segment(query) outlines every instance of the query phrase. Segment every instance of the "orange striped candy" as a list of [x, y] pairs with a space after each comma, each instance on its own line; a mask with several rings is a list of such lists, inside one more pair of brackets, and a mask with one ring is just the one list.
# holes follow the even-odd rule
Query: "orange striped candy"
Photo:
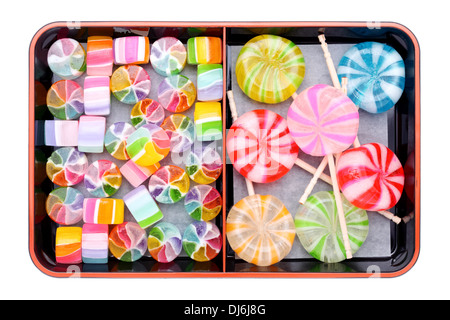
[[82, 262], [81, 250], [82, 228], [80, 227], [58, 227], [56, 231], [55, 248], [55, 255], [57, 263], [66, 264], [77, 264]]

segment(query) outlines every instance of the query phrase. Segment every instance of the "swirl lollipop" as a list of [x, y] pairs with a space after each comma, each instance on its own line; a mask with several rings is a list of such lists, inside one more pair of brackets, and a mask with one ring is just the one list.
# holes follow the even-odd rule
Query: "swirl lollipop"
[[[293, 218], [281, 201], [277, 198], [271, 195], [266, 196], [255, 194], [252, 181], [244, 176], [246, 183], [249, 196], [242, 199], [234, 205], [228, 214], [226, 225], [227, 231], [227, 238], [231, 247], [239, 257], [248, 262], [260, 266], [268, 266], [278, 262], [284, 258], [291, 250], [295, 236], [295, 228]], [[228, 94], [230, 110], [235, 123], [238, 118], [232, 92], [230, 90]]]

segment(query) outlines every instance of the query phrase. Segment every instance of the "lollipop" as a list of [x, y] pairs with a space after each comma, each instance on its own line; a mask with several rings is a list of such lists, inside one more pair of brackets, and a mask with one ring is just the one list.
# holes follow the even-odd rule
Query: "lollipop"
[[64, 79], [70, 80], [80, 77], [86, 69], [86, 52], [79, 42], [73, 39], [67, 38], [62, 38], [53, 43], [48, 52], [47, 61], [48, 61], [48, 65], [53, 73]]
[[219, 214], [222, 209], [222, 198], [219, 192], [214, 188], [208, 185], [196, 185], [186, 195], [184, 204], [187, 212], [190, 216], [196, 220], [201, 221], [209, 221], [215, 218]]
[[147, 98], [143, 100], [136, 103], [132, 109], [130, 117], [131, 119], [131, 123], [137, 128], [145, 124], [151, 123], [160, 126], [163, 121], [165, 116], [164, 109], [160, 103], [154, 100]]
[[77, 184], [82, 181], [88, 168], [88, 160], [85, 154], [72, 147], [63, 147], [65, 148], [60, 148], [54, 151], [48, 159], [46, 166], [46, 171], [49, 178], [52, 182], [60, 186], [72, 186]]
[[109, 248], [114, 257], [121, 261], [132, 262], [141, 258], [145, 253], [147, 249], [147, 236], [145, 230], [140, 227], [136, 222], [125, 222], [115, 226], [109, 235]]
[[327, 85], [316, 85], [306, 89], [299, 94], [289, 108], [287, 118], [288, 127], [291, 134], [295, 141], [305, 153], [315, 156], [327, 156], [331, 177], [342, 229], [347, 258], [352, 258], [339, 188], [337, 182], [333, 154], [342, 152], [350, 146], [354, 141], [356, 137], [359, 125], [359, 116], [357, 108], [349, 98], [338, 89]]
[[119, 160], [126, 160], [131, 159], [126, 151], [126, 142], [128, 138], [135, 130], [133, 126], [128, 123], [124, 122], [116, 122], [109, 127], [105, 134], [104, 141], [105, 147], [108, 152], [115, 158]]
[[110, 85], [113, 95], [120, 101], [126, 104], [135, 104], [139, 101], [143, 100], [149, 94], [151, 86], [151, 81], [149, 76], [146, 71], [142, 67], [135, 65], [126, 65], [118, 68], [111, 76]]
[[[273, 196], [266, 196], [255, 194], [252, 181], [248, 179], [244, 176], [249, 195], [238, 202], [230, 211], [227, 218], [227, 236], [231, 247], [240, 257], [246, 261], [259, 266], [267, 266], [278, 262], [286, 256], [291, 250], [295, 236], [295, 228], [293, 218], [279, 199]], [[238, 118], [232, 91], [228, 91], [229, 104], [233, 120], [236, 122]]]
[[283, 37], [272, 35], [260, 35], [252, 39], [244, 45], [240, 52], [236, 62], [236, 73], [238, 85], [247, 96], [254, 100], [265, 103], [274, 104], [284, 101], [290, 97], [298, 88], [301, 84], [303, 80], [305, 72], [305, 64], [303, 55], [300, 49], [291, 41]]
[[62, 188], [57, 188], [51, 191], [47, 198], [46, 203], [46, 210], [50, 218], [57, 223], [63, 225], [70, 225], [78, 223], [82, 219], [83, 215], [83, 205], [84, 197], [81, 192], [74, 188], [70, 187], [60, 187]]
[[222, 242], [222, 237], [220, 231], [216, 225], [210, 222], [200, 221], [195, 221], [186, 228], [182, 240], [182, 246], [187, 255], [192, 259], [196, 261], [209, 261], [216, 257], [221, 250]]
[[[343, 236], [338, 215], [335, 197], [332, 191], [321, 191], [309, 197], [303, 206], [300, 206], [295, 216], [295, 224], [297, 236], [305, 250], [315, 258], [323, 262], [330, 263], [334, 263], [342, 261], [346, 259], [346, 252], [342, 245], [343, 241]], [[361, 246], [367, 237], [369, 229], [369, 221], [366, 211], [351, 205], [344, 197], [342, 201], [343, 209], [345, 214], [346, 224], [350, 240], [351, 251], [353, 255]]]
[[355, 206], [362, 209], [373, 211], [380, 211], [392, 208], [399, 200], [403, 190], [405, 177], [403, 168], [397, 156], [389, 149], [383, 145], [378, 143], [369, 143], [356, 148], [350, 149], [343, 152], [339, 158], [336, 166], [338, 182], [344, 196]]
[[189, 178], [183, 169], [174, 165], [168, 165], [160, 168], [152, 175], [149, 181], [149, 189], [150, 193], [154, 199], [162, 203], [171, 204], [180, 201], [188, 193], [190, 183]]
[[71, 80], [61, 80], [53, 83], [47, 94], [47, 106], [52, 115], [59, 119], [64, 120], [78, 119], [84, 113], [84, 97], [83, 90], [79, 84]]
[[191, 151], [187, 158], [185, 163], [186, 167], [186, 171], [191, 179], [195, 182], [201, 184], [209, 184], [217, 180], [222, 172], [223, 163], [221, 157], [214, 148], [208, 145], [194, 144], [191, 149]]
[[180, 153], [185, 151], [189, 149], [194, 142], [195, 133], [195, 129], [194, 124], [190, 118], [182, 114], [172, 114], [163, 121], [161, 128], [165, 130], [170, 139], [170, 148], [172, 152]]
[[193, 104], [195, 100], [196, 96], [196, 89], [192, 81], [186, 77], [182, 75], [176, 75], [165, 78], [160, 84], [158, 90], [158, 99], [165, 109], [171, 112], [183, 112], [190, 108]]
[[152, 66], [157, 73], [165, 77], [177, 74], [182, 71], [186, 64], [187, 53], [185, 48], [182, 42], [177, 39], [173, 37], [162, 37], [153, 43], [151, 48], [150, 59]]
[[163, 129], [153, 124], [146, 124], [139, 128], [129, 136], [126, 142], [126, 151], [132, 160], [137, 164], [141, 166], [150, 166], [158, 162], [166, 157], [170, 150], [170, 139]]
[[293, 166], [298, 155], [299, 148], [289, 133], [287, 122], [279, 115], [269, 110], [251, 110], [238, 118], [233, 124], [228, 132], [226, 144], [228, 154], [235, 169], [242, 175], [253, 182], [262, 183], [266, 183], [276, 181], [285, 175]]
[[84, 177], [84, 183], [87, 190], [94, 196], [100, 198], [109, 197], [113, 195], [120, 188], [122, 181], [122, 176], [118, 167], [112, 162], [108, 160], [97, 160], [90, 165]]
[[148, 242], [148, 249], [150, 254], [153, 258], [159, 262], [166, 263], [173, 261], [180, 253], [182, 249], [182, 237], [180, 232], [176, 226], [171, 223], [165, 222], [160, 222], [149, 231]]
[[391, 109], [400, 98], [403, 92], [405, 85], [405, 65], [403, 60], [399, 53], [391, 47], [385, 44], [374, 42], [364, 42], [355, 45], [346, 52], [339, 63], [337, 70], [337, 74], [339, 78], [348, 77], [348, 95], [353, 102], [359, 107], [371, 113], [381, 113]]

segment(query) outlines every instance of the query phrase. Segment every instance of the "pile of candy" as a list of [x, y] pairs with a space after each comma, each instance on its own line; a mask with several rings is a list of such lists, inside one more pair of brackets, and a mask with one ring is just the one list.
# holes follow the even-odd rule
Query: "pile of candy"
[[[47, 107], [55, 119], [44, 121], [45, 145], [56, 148], [46, 162], [47, 177], [57, 186], [47, 197], [46, 208], [49, 217], [58, 224], [55, 242], [56, 262], [64, 264], [91, 263], [107, 263], [110, 257], [129, 262], [136, 261], [147, 253], [161, 263], [171, 262], [184, 250], [186, 255], [196, 261], [209, 261], [218, 255], [222, 247], [222, 236], [213, 219], [222, 211], [222, 196], [212, 185], [222, 174], [222, 159], [210, 142], [222, 139], [222, 105], [223, 93], [222, 38], [203, 36], [191, 37], [185, 45], [177, 38], [165, 36], [151, 43], [146, 36], [134, 35], [124, 37], [88, 36], [86, 49], [75, 39], [61, 38], [52, 44], [48, 53], [48, 65], [56, 79], [47, 94]], [[158, 204], [172, 204], [185, 201], [186, 216], [192, 220], [182, 235], [178, 226], [164, 220], [164, 215]], [[106, 128], [107, 117], [111, 115], [111, 98], [130, 110], [129, 121], [119, 121]], [[184, 167], [177, 165], [161, 165], [160, 161], [185, 152], [189, 154]], [[161, 78], [156, 97], [150, 97], [150, 89], [155, 82], [147, 71], [151, 67]], [[197, 85], [181, 73], [187, 64], [197, 68]], [[129, 183], [133, 189], [120, 198], [114, 196], [124, 183]], [[195, 106], [194, 120], [182, 113]], [[116, 160], [98, 159], [106, 151]], [[89, 163], [88, 154], [97, 154], [96, 160]], [[79, 189], [83, 187], [92, 197], [85, 197]], [[126, 222], [126, 209], [134, 219]], [[84, 74], [84, 81], [75, 81]]]

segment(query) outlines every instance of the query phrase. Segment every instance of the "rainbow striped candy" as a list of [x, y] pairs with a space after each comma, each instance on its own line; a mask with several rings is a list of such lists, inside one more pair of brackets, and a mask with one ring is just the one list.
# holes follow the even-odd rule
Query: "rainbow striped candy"
[[102, 153], [104, 149], [104, 140], [106, 124], [106, 118], [103, 116], [90, 116], [84, 115], [79, 118], [78, 137], [78, 147], [79, 151], [93, 153]]
[[222, 198], [219, 192], [214, 188], [208, 185], [196, 185], [187, 193], [184, 204], [186, 211], [190, 216], [196, 220], [201, 221], [209, 221], [215, 218], [219, 214], [222, 209]]
[[56, 229], [55, 244], [55, 254], [56, 262], [62, 264], [77, 264], [82, 262], [82, 252], [81, 248], [82, 234], [82, 227], [59, 227]]
[[210, 184], [218, 179], [222, 172], [223, 166], [223, 162], [221, 157], [218, 153], [213, 147], [206, 145], [199, 145], [195, 144], [191, 147], [191, 151], [187, 158], [185, 162], [186, 167], [186, 171], [191, 179], [195, 182], [201, 184]]
[[166, 157], [170, 150], [170, 140], [166, 132], [161, 128], [153, 124], [146, 124], [139, 128], [129, 136], [126, 142], [126, 150], [131, 159], [137, 164], [141, 166], [150, 166], [160, 161]]
[[159, 101], [165, 109], [171, 112], [183, 112], [187, 110], [192, 106], [195, 101], [196, 97], [196, 90], [195, 86], [192, 81], [188, 78], [182, 75], [173, 75], [175, 76], [166, 77], [160, 84], [158, 88], [158, 99]]
[[319, 84], [308, 88], [302, 91], [295, 99], [288, 110], [287, 119], [287, 124], [290, 132], [293, 138], [303, 152], [313, 156], [323, 156], [342, 152], [352, 145], [356, 138], [359, 126], [359, 116], [358, 109], [350, 99], [339, 89], [323, 84]]
[[83, 205], [84, 197], [82, 193], [76, 189], [71, 187], [61, 187], [55, 189], [50, 192], [47, 198], [46, 203], [46, 210], [50, 218], [57, 223], [63, 225], [70, 225], [78, 223], [82, 219], [83, 213]]
[[108, 160], [101, 159], [93, 162], [89, 167], [84, 177], [84, 183], [87, 190], [89, 192], [96, 197], [109, 197], [116, 193], [120, 187], [122, 182], [122, 176], [119, 169], [116, 164]]
[[86, 115], [109, 115], [111, 106], [110, 91], [110, 76], [87, 76], [84, 80], [84, 110]]
[[132, 262], [139, 260], [145, 253], [147, 249], [147, 236], [145, 230], [140, 227], [136, 222], [125, 222], [116, 226], [115, 226], [109, 235], [109, 249], [115, 258], [121, 261]]
[[217, 37], [194, 37], [188, 39], [187, 44], [187, 63], [192, 65], [201, 64], [222, 64], [222, 40]]
[[74, 81], [70, 80], [61, 80], [53, 83], [47, 94], [47, 98], [46, 100], [49, 111], [57, 118], [63, 120], [70, 120], [77, 119], [84, 113], [84, 92], [80, 85]]
[[126, 142], [129, 136], [134, 132], [135, 132], [135, 128], [130, 124], [126, 122], [116, 122], [109, 127], [105, 134], [104, 139], [104, 144], [107, 151], [115, 158], [119, 160], [129, 160], [130, 158], [126, 150]]
[[94, 264], [103, 264], [108, 262], [109, 248], [108, 234], [109, 230], [108, 225], [93, 224], [85, 223], [82, 228], [82, 259], [83, 263]]
[[86, 52], [79, 42], [70, 38], [62, 38], [52, 44], [48, 52], [47, 59], [48, 65], [52, 72], [63, 79], [70, 80], [80, 77], [86, 69]]
[[123, 223], [124, 219], [124, 202], [122, 199], [104, 198], [85, 198], [83, 205], [83, 220], [85, 223], [104, 224], [118, 224]]
[[131, 119], [131, 123], [137, 128], [145, 124], [151, 123], [160, 126], [165, 118], [165, 114], [163, 106], [155, 100], [147, 98], [141, 101], [137, 102], [134, 106], [131, 111], [130, 117]]
[[154, 42], [153, 42], [150, 54], [150, 61], [152, 66], [157, 73], [165, 77], [177, 74], [181, 72], [184, 68], [186, 64], [187, 53], [183, 43], [179, 40], [173, 37], [163, 37]]
[[230, 246], [241, 259], [258, 266], [270, 266], [282, 260], [291, 250], [295, 237], [295, 228], [292, 216], [280, 200], [274, 196], [257, 194], [243, 198], [233, 206], [228, 215], [226, 223], [227, 237]]
[[167, 222], [160, 222], [149, 231], [148, 242], [148, 249], [150, 254], [153, 258], [159, 262], [163, 263], [167, 263], [172, 261], [181, 253], [182, 247], [182, 238], [181, 234], [179, 230], [174, 224]]
[[336, 165], [338, 184], [344, 195], [352, 204], [359, 208], [372, 211], [380, 211], [389, 209], [395, 206], [402, 194], [405, 178], [404, 171], [401, 163], [395, 154], [384, 145], [377, 143], [370, 143], [359, 146], [360, 147], [347, 150], [341, 154]]
[[88, 160], [86, 155], [73, 147], [63, 147], [65, 148], [60, 148], [54, 151], [48, 159], [46, 165], [46, 171], [49, 178], [52, 182], [60, 186], [72, 186], [77, 184], [82, 181], [88, 168]]
[[111, 77], [110, 82], [110, 89], [114, 96], [121, 102], [128, 104], [134, 104], [146, 98], [150, 91], [151, 85], [151, 81], [149, 75], [142, 67], [135, 65], [126, 65], [118, 68]]
[[45, 120], [44, 126], [45, 130], [45, 145], [50, 146], [64, 147], [65, 146], [78, 146], [78, 120]]
[[194, 142], [195, 136], [195, 129], [194, 124], [190, 118], [182, 114], [172, 114], [163, 121], [161, 128], [165, 130], [170, 139], [170, 146], [171, 152], [181, 153], [189, 149]]
[[250, 111], [242, 115], [235, 121], [228, 132], [227, 137], [226, 146], [229, 157], [235, 169], [242, 175], [253, 182], [262, 183], [266, 183], [276, 181], [285, 175], [293, 166], [298, 156], [299, 148], [289, 133], [288, 126], [286, 120], [273, 111], [262, 109]]
[[114, 64], [118, 65], [137, 64], [145, 64], [149, 62], [150, 54], [150, 46], [148, 37], [138, 36], [129, 36], [127, 37], [115, 38], [113, 46], [114, 51]]
[[124, 196], [123, 199], [127, 207], [140, 226], [142, 228], [146, 228], [155, 223], [163, 218], [163, 214], [145, 186], [142, 185], [137, 188], [131, 191]]
[[399, 53], [393, 48], [385, 44], [374, 42], [363, 42], [351, 47], [343, 56], [337, 68], [337, 73], [340, 80], [344, 77], [348, 78], [347, 93], [351, 100], [359, 107], [371, 113], [382, 113], [392, 108], [400, 98], [403, 92], [405, 85], [405, 65], [403, 60]]
[[90, 36], [87, 40], [87, 54], [86, 58], [87, 70], [87, 74], [90, 76], [111, 76], [113, 68], [114, 57], [113, 52], [113, 39], [108, 36]]
[[183, 169], [174, 165], [166, 165], [157, 170], [150, 178], [149, 183], [149, 189], [150, 193], [154, 199], [161, 203], [170, 204], [175, 203], [183, 199], [189, 190], [190, 182], [189, 177]]
[[303, 81], [305, 73], [305, 64], [304, 57], [300, 49], [291, 41], [285, 38], [274, 35], [261, 35], [253, 38], [244, 45], [239, 54], [236, 63], [236, 74], [238, 85], [247, 96], [254, 100], [265, 103], [274, 104], [284, 101], [291, 97], [300, 86]]
[[204, 141], [221, 140], [223, 136], [222, 133], [223, 128], [222, 117], [222, 110], [220, 102], [197, 102], [195, 105], [194, 119], [195, 123], [196, 135], [198, 141]]
[[159, 163], [153, 164], [155, 165], [147, 166], [143, 167], [136, 164], [132, 160], [128, 160], [120, 169], [122, 174], [132, 186], [136, 188], [140, 185], [146, 180], [155, 172], [161, 167]]
[[196, 221], [192, 223], [185, 229], [182, 240], [182, 246], [186, 254], [192, 259], [199, 262], [210, 261], [218, 255], [222, 246], [222, 237], [220, 231], [216, 225], [210, 222], [200, 221]]
[[222, 64], [200, 64], [197, 68], [197, 97], [199, 101], [218, 101], [222, 100], [223, 96], [223, 73]]
[[[297, 235], [302, 245], [309, 254], [320, 261], [328, 263], [334, 263], [342, 261], [346, 259], [344, 244], [334, 194], [332, 191], [320, 191], [310, 196], [302, 207], [300, 206], [295, 216], [295, 226]], [[342, 196], [342, 201], [352, 254], [356, 253], [366, 239], [369, 231], [369, 221], [366, 211], [358, 208], [352, 205]]]

